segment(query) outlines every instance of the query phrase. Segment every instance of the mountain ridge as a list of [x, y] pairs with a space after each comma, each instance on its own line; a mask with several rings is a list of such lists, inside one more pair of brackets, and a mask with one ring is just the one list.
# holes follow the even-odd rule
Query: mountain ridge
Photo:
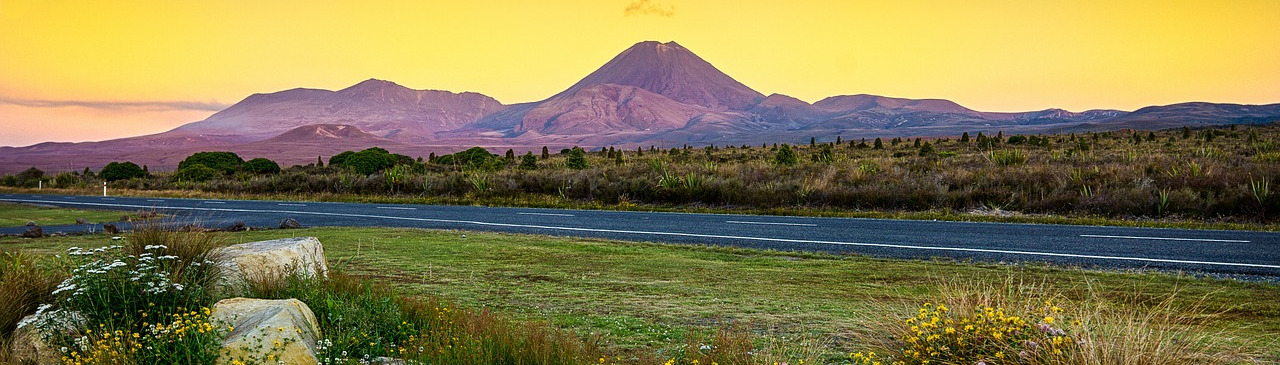
[[779, 93], [765, 95], [737, 81], [676, 42], [643, 41], [629, 47], [563, 91], [537, 102], [506, 104], [481, 93], [409, 88], [391, 81], [371, 78], [338, 90], [295, 88], [269, 93], [255, 93], [205, 119], [156, 134], [93, 142], [64, 143], [48, 142], [22, 147], [0, 147], [0, 172], [13, 172], [31, 166], [44, 166], [56, 170], [77, 170], [131, 157], [161, 170], [176, 165], [173, 154], [199, 149], [221, 148], [278, 153], [277, 159], [302, 161], [300, 154], [324, 153], [336, 146], [351, 147], [385, 145], [412, 152], [442, 151], [473, 146], [509, 147], [641, 145], [724, 144], [775, 142], [794, 143], [812, 138], [951, 136], [966, 132], [1044, 133], [1130, 129], [1157, 129], [1239, 123], [1262, 123], [1280, 120], [1280, 104], [1252, 105], [1194, 102], [1145, 107], [1131, 112], [1103, 109], [1075, 112], [1054, 108], [1023, 112], [988, 112], [975, 110], [946, 99], [910, 99], [867, 94], [835, 95], [811, 103]]

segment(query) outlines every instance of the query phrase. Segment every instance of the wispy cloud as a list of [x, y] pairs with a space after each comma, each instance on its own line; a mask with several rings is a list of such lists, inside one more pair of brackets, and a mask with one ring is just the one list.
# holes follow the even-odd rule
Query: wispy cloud
[[625, 8], [624, 13], [626, 16], [647, 15], [655, 15], [665, 17], [671, 17], [675, 15], [675, 7], [672, 5], [664, 5], [648, 0], [638, 0], [631, 3]]
[[131, 109], [156, 110], [186, 110], [219, 111], [230, 105], [214, 102], [186, 101], [149, 100], [137, 101], [106, 101], [84, 100], [45, 100], [16, 98], [0, 96], [0, 104], [6, 104], [37, 108], [79, 107], [108, 110]]

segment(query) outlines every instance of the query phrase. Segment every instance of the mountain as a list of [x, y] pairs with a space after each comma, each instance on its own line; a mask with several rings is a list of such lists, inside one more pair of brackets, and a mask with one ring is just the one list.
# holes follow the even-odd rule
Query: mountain
[[866, 94], [832, 96], [812, 103], [782, 94], [765, 95], [739, 82], [676, 42], [644, 41], [631, 46], [566, 89], [541, 101], [508, 105], [480, 93], [411, 89], [389, 81], [370, 79], [337, 91], [300, 88], [253, 95], [201, 121], [193, 122], [163, 133], [97, 142], [39, 144], [23, 147], [0, 147], [0, 173], [13, 173], [34, 165], [48, 171], [97, 169], [109, 162], [129, 160], [159, 170], [171, 169], [184, 157], [197, 151], [228, 150], [250, 157], [269, 157], [284, 164], [305, 163], [343, 151], [378, 146], [416, 158], [432, 152], [446, 153], [477, 145], [500, 151], [511, 147], [519, 151], [573, 146], [723, 144], [807, 142], [812, 136], [823, 140], [884, 137], [950, 136], [981, 131], [1014, 134], [1166, 128], [1280, 121], [1280, 104], [1248, 105], [1195, 102], [1141, 108], [1135, 111], [1099, 110], [1073, 112], [1055, 108], [1023, 112], [989, 112], [973, 110], [947, 99], [909, 99]]
[[503, 108], [500, 102], [482, 94], [467, 92], [462, 93], [434, 90], [415, 90], [387, 81], [370, 79], [338, 91], [299, 88], [267, 94], [255, 94], [201, 121], [181, 126], [173, 131], [198, 134], [235, 134], [255, 139], [270, 137], [297, 127], [314, 124], [341, 124], [352, 125], [377, 136], [410, 143], [425, 143], [435, 139], [434, 133], [463, 127]]
[[504, 132], [509, 136], [532, 142], [571, 138], [575, 135], [586, 135], [599, 142], [633, 140], [643, 133], [649, 135], [684, 128], [699, 120], [745, 121], [750, 119], [749, 114], [741, 112], [762, 101], [766, 97], [725, 74], [686, 48], [674, 42], [645, 41], [633, 45], [567, 89], [545, 100], [497, 115], [482, 124]]

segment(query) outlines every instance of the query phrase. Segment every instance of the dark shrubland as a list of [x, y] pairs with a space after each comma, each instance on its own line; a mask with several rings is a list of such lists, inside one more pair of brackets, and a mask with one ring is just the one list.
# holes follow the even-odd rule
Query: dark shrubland
[[[478, 147], [421, 162], [374, 147], [360, 152], [346, 152], [330, 157], [328, 166], [297, 166], [262, 175], [227, 175], [192, 167], [116, 183], [118, 188], [149, 190], [196, 190], [215, 194], [376, 195], [412, 201], [547, 206], [606, 206], [707, 207], [732, 210], [919, 211], [963, 212], [997, 210], [1036, 214], [1110, 218], [1148, 218], [1221, 221], [1239, 223], [1275, 223], [1280, 201], [1271, 191], [1271, 185], [1280, 179], [1280, 124], [1199, 130], [1129, 131], [1052, 135], [1012, 135], [976, 133], [976, 137], [927, 140], [893, 138], [887, 143], [859, 143], [757, 146], [654, 149], [602, 148], [600, 153], [588, 153], [579, 147], [537, 157], [530, 150], [520, 158], [505, 158]], [[58, 186], [93, 186], [96, 176], [67, 173], [57, 176]], [[11, 186], [34, 185], [26, 172], [0, 181]]]

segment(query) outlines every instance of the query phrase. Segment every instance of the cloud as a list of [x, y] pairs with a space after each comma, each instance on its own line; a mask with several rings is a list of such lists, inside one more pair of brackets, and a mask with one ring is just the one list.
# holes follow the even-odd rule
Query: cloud
[[131, 109], [158, 110], [186, 110], [219, 111], [224, 109], [230, 105], [214, 102], [186, 101], [96, 101], [74, 100], [44, 100], [13, 98], [0, 96], [0, 104], [6, 104], [37, 108], [83, 107], [87, 108], [108, 110]]
[[665, 5], [650, 1], [651, 0], [636, 0], [630, 4], [625, 8], [624, 13], [626, 16], [645, 15], [655, 15], [665, 17], [671, 17], [675, 15], [675, 7], [672, 5]]

